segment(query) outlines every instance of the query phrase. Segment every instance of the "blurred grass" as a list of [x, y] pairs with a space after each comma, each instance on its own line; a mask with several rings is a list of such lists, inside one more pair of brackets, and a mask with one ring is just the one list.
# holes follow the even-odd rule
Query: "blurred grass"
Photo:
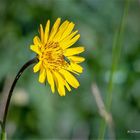
[[[1, 0], [0, 3], [0, 60], [1, 64], [0, 69], [0, 94], [2, 91], [6, 77], [13, 79], [17, 71], [25, 62], [34, 57], [34, 54], [29, 50], [29, 46], [32, 42], [33, 36], [37, 34], [39, 25], [41, 22], [44, 26], [47, 19], [51, 19], [52, 23], [54, 22], [57, 17], [62, 17], [63, 22], [66, 19], [71, 20], [76, 23], [76, 29], [78, 29], [81, 35], [81, 37], [77, 45], [83, 45], [86, 47], [86, 51], [83, 55], [86, 59], [83, 65], [84, 69], [84, 73], [78, 77], [81, 85], [77, 90], [73, 89], [71, 93], [67, 93], [67, 97], [59, 97], [57, 93], [53, 95], [48, 85], [45, 86], [38, 83], [38, 75], [33, 73], [30, 67], [22, 76], [14, 92], [15, 96], [12, 101], [7, 124], [8, 135], [10, 139], [28, 139], [35, 138], [39, 139], [43, 138], [74, 139], [96, 139], [99, 134], [99, 125], [101, 120], [93, 97], [91, 93], [91, 85], [93, 81], [97, 82], [100, 88], [104, 101], [106, 97], [106, 88], [108, 84], [110, 71], [110, 67], [112, 60], [112, 42], [114, 34], [120, 22], [124, 4], [124, 0], [111, 0], [107, 1], [101, 0], [26, 0]], [[139, 65], [140, 61], [140, 37], [140, 24], [140, 4], [139, 0], [131, 0], [131, 8], [129, 11], [125, 34], [124, 43], [121, 58], [113, 79], [115, 86], [112, 97], [112, 114], [114, 119], [117, 139], [139, 139], [139, 134], [128, 134], [127, 130], [138, 130], [140, 125], [139, 119], [140, 101], [140, 86], [140, 69]], [[26, 98], [19, 103], [17, 96]], [[106, 133], [106, 138], [108, 138], [108, 133]]]
[[[113, 81], [114, 74], [117, 69], [117, 67], [119, 63], [120, 57], [121, 59], [121, 54], [123, 43], [123, 41], [124, 31], [127, 19], [129, 6], [130, 0], [125, 0], [124, 10], [120, 24], [118, 31], [117, 29], [114, 36], [114, 40], [112, 46], [112, 61], [110, 73], [107, 92], [106, 98], [106, 102], [105, 100], [107, 110], [110, 112], [112, 103], [112, 97], [114, 84]], [[99, 134], [99, 140], [102, 139], [104, 139], [106, 127], [106, 123], [104, 119], [101, 123]]]

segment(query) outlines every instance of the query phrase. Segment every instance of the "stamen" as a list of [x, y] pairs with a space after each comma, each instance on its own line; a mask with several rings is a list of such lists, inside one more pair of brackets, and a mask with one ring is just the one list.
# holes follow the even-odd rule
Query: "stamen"
[[41, 47], [41, 51], [42, 51], [41, 55], [39, 56], [39, 60], [42, 60], [44, 64], [44, 68], [45, 67], [48, 69], [53, 70], [57, 70], [63, 67], [64, 67], [65, 61], [63, 55], [63, 51], [61, 47], [60, 47], [58, 42], [50, 42]]

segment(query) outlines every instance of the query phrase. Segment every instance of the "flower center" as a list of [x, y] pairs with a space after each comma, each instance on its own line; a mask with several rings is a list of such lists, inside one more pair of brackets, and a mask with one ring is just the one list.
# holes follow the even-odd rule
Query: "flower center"
[[58, 42], [50, 42], [41, 47], [41, 52], [42, 52], [40, 56], [39, 54], [39, 60], [42, 60], [43, 61], [43, 65], [45, 68], [49, 68], [51, 70], [57, 70], [61, 68], [63, 68], [61, 67], [65, 65], [65, 63], [63, 53], [63, 51], [61, 47], [60, 47]]

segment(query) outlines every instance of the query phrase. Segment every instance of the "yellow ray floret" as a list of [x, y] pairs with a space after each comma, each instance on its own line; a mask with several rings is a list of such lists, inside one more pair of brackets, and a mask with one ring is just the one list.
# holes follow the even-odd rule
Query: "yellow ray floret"
[[66, 93], [65, 88], [69, 91], [71, 91], [71, 86], [74, 88], [78, 88], [80, 84], [73, 74], [78, 74], [78, 75], [83, 72], [83, 68], [79, 64], [85, 60], [83, 57], [82, 57], [78, 55], [84, 51], [84, 47], [83, 46], [75, 47], [70, 47], [80, 38], [80, 34], [77, 34], [79, 30], [73, 31], [75, 25], [73, 22], [65, 21], [61, 24], [61, 20], [59, 17], [55, 22], [51, 29], [50, 26], [50, 20], [48, 20], [44, 29], [43, 28], [42, 24], [40, 24], [40, 30], [39, 28], [40, 37], [36, 36], [34, 37], [32, 46], [30, 44], [30, 49], [37, 54], [38, 62], [33, 68], [34, 73], [39, 72], [39, 82], [44, 84], [47, 80], [49, 84], [53, 93], [55, 92], [55, 88], [57, 89], [60, 96], [65, 96]]

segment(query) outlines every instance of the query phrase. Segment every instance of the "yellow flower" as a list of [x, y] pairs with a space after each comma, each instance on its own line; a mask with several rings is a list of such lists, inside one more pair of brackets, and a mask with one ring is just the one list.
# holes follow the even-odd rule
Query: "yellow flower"
[[73, 22], [65, 21], [60, 25], [61, 20], [59, 17], [54, 24], [51, 30], [50, 29], [50, 20], [47, 21], [46, 26], [44, 30], [41, 24], [40, 25], [39, 34], [40, 32], [40, 38], [36, 35], [33, 40], [33, 45], [30, 46], [30, 49], [36, 53], [37, 53], [38, 62], [33, 68], [34, 72], [36, 72], [40, 71], [39, 76], [39, 83], [43, 83], [47, 80], [51, 87], [52, 92], [54, 93], [55, 91], [55, 85], [58, 90], [58, 91], [61, 96], [65, 96], [65, 86], [70, 92], [71, 90], [70, 86], [77, 88], [79, 87], [79, 83], [77, 79], [72, 75], [72, 73], [77, 74], [82, 73], [83, 69], [79, 64], [85, 60], [83, 57], [77, 55], [84, 51], [84, 47], [82, 46], [69, 48], [80, 38], [80, 34], [76, 34], [79, 32], [77, 30], [73, 32], [73, 29], [75, 25]]

